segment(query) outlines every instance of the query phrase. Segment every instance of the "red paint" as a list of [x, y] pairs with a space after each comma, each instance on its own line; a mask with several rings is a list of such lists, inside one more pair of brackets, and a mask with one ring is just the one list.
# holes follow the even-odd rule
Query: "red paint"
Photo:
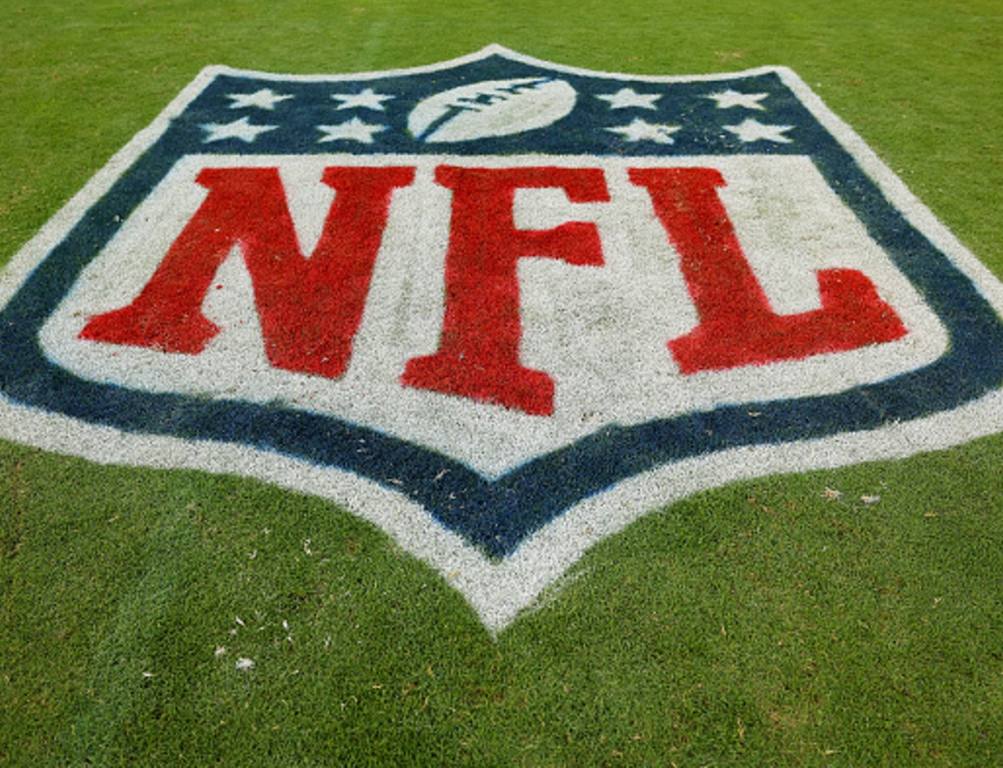
[[220, 329], [202, 314], [201, 307], [217, 271], [234, 246], [239, 244], [252, 281], [267, 357], [276, 368], [337, 378], [347, 369], [387, 217], [392, 190], [412, 183], [415, 169], [399, 167], [333, 167], [325, 169], [322, 181], [337, 191], [317, 246], [309, 259], [302, 256], [277, 168], [215, 168], [202, 170], [197, 179], [210, 193], [169, 250], [149, 282], [130, 305], [92, 318], [80, 333], [81, 338], [104, 342], [152, 348], [174, 353], [199, 354]]
[[561, 188], [573, 203], [609, 201], [602, 170], [547, 167], [494, 169], [441, 166], [436, 171], [436, 182], [453, 191], [451, 230], [445, 266], [445, 312], [439, 350], [433, 355], [410, 359], [400, 380], [406, 385], [501, 405], [535, 415], [550, 415], [553, 411], [554, 382], [547, 373], [522, 366], [518, 357], [522, 330], [517, 265], [520, 258], [535, 257], [557, 259], [572, 265], [602, 266], [603, 260], [598, 231], [593, 223], [570, 222], [549, 230], [517, 230], [513, 221], [513, 203], [517, 188]]
[[668, 169], [630, 169], [629, 174], [632, 183], [646, 188], [670, 241], [680, 255], [682, 271], [701, 321], [692, 331], [667, 343], [683, 374], [798, 359], [817, 354], [848, 350], [901, 338], [907, 331], [893, 309], [879, 297], [873, 283], [861, 271], [850, 269], [826, 269], [817, 272], [822, 308], [793, 315], [776, 315], [748, 263], [716, 190], [726, 184], [718, 171], [707, 168], [676, 168]]

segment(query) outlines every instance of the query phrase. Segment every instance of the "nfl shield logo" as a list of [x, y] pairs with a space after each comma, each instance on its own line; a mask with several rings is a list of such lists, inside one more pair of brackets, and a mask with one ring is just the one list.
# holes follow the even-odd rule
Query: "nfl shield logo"
[[0, 279], [0, 435], [98, 461], [240, 473], [331, 498], [379, 526], [459, 588], [490, 630], [501, 629], [592, 544], [672, 499], [738, 478], [837, 465], [943, 447], [1003, 428], [1003, 288], [793, 72], [776, 66], [711, 77], [651, 77], [598, 73], [543, 62], [494, 46], [459, 60], [419, 69], [335, 76], [281, 76], [212, 67], [203, 72], [23, 249]]

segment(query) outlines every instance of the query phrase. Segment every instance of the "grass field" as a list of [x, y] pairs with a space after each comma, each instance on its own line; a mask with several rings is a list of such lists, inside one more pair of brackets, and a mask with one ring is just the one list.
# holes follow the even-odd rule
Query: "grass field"
[[[989, 766], [1003, 762], [1003, 438], [997, 435], [943, 453], [729, 486], [656, 511], [593, 550], [539, 603], [493, 641], [456, 591], [377, 530], [324, 501], [235, 478], [100, 466], [0, 441], [0, 765], [320, 765]], [[0, 0], [0, 263], [5, 262], [116, 151], [208, 63], [284, 72], [338, 72], [418, 65], [456, 56], [495, 41], [540, 58], [596, 69], [658, 74], [726, 71], [764, 64], [791, 65], [999, 277], [1003, 276], [1003, 8], [997, 0], [961, 2], [567, 2], [142, 3], [119, 0], [20, 3]], [[241, 657], [255, 660], [251, 671], [234, 669]]]

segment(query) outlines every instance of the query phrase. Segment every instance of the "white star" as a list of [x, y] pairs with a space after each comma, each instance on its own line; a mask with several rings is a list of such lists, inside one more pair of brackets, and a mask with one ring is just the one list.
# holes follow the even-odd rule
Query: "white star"
[[793, 128], [793, 126], [772, 125], [765, 125], [752, 118], [747, 118], [740, 124], [733, 126], [723, 126], [726, 130], [736, 135], [743, 143], [747, 143], [762, 140], [766, 140], [778, 143], [791, 143], [791, 139], [783, 134]]
[[227, 94], [227, 98], [232, 100], [231, 109], [237, 109], [251, 107], [256, 107], [267, 110], [273, 110], [276, 103], [292, 98], [292, 95], [284, 94], [276, 94], [270, 88], [265, 88], [252, 93], [241, 93]]
[[768, 96], [768, 93], [758, 93], [754, 94], [738, 92], [732, 89], [731, 89], [707, 95], [705, 98], [716, 100], [718, 109], [725, 109], [735, 107], [740, 107], [757, 110], [762, 110], [766, 109], [759, 103]]
[[253, 142], [259, 134], [274, 129], [278, 126], [270, 125], [252, 125], [246, 116], [227, 124], [208, 123], [201, 126], [207, 133], [203, 141], [206, 143], [233, 138], [242, 140], [246, 143]]
[[395, 98], [394, 96], [381, 94], [374, 92], [371, 88], [368, 88], [356, 94], [334, 94], [330, 97], [341, 102], [336, 109], [364, 108], [385, 111], [382, 102]]
[[618, 127], [606, 128], [607, 131], [621, 134], [626, 141], [634, 142], [646, 140], [661, 144], [671, 144], [675, 142], [670, 136], [682, 127], [665, 124], [652, 124], [642, 119], [635, 118], [630, 124]]
[[648, 109], [656, 109], [654, 102], [661, 98], [661, 94], [640, 94], [629, 88], [622, 88], [618, 92], [611, 94], [597, 95], [597, 98], [607, 101], [610, 109], [630, 108], [634, 107]]
[[368, 144], [374, 143], [373, 134], [386, 130], [387, 126], [368, 124], [354, 117], [350, 121], [335, 125], [321, 125], [316, 127], [326, 135], [317, 141], [321, 143], [339, 140], [350, 140]]

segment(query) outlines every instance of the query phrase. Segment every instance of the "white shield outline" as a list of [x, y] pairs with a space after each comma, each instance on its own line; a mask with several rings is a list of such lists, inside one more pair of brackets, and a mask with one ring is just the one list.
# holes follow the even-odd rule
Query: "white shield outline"
[[[957, 408], [867, 431], [848, 432], [814, 440], [744, 447], [679, 461], [626, 479], [606, 491], [583, 500], [526, 538], [512, 555], [494, 563], [459, 536], [436, 524], [425, 510], [402, 494], [347, 471], [321, 467], [244, 445], [129, 433], [25, 406], [0, 397], [0, 437], [105, 464], [190, 469], [253, 477], [287, 488], [328, 498], [388, 533], [406, 550], [438, 570], [467, 600], [491, 634], [500, 632], [596, 542], [616, 533], [651, 510], [654, 498], [659, 508], [698, 491], [749, 478], [787, 472], [836, 467], [871, 460], [898, 458], [954, 445], [1003, 430], [1003, 390], [997, 390]], [[893, 207], [968, 277], [997, 313], [1003, 317], [1003, 285], [926, 208], [848, 125], [834, 115], [798, 76], [786, 67], [766, 66], [735, 73], [694, 76], [650, 76], [602, 72], [554, 64], [491, 45], [470, 55], [424, 67], [342, 75], [277, 75], [217, 66], [205, 67], [148, 127], [138, 133], [18, 252], [0, 275], [0, 309], [7, 304], [34, 269], [90, 208], [218, 74], [263, 79], [331, 82], [434, 72], [495, 55], [560, 72], [592, 77], [664, 83], [730, 79], [774, 72], [875, 183]]]

